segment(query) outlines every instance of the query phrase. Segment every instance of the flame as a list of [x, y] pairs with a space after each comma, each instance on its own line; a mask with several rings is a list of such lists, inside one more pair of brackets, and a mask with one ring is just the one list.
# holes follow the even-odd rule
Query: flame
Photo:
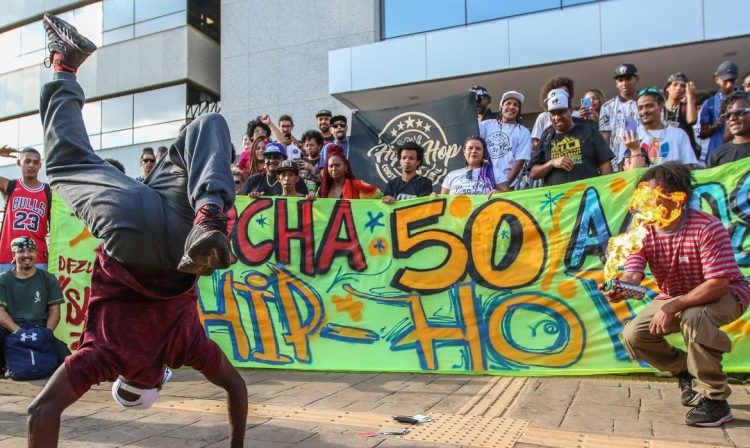
[[605, 280], [615, 279], [619, 266], [624, 264], [627, 257], [641, 250], [648, 231], [648, 226], [652, 225], [659, 228], [667, 227], [682, 215], [682, 206], [687, 196], [684, 192], [665, 193], [661, 186], [650, 187], [646, 182], [642, 182], [637, 187], [628, 204], [629, 211], [636, 212], [633, 217], [628, 229], [625, 233], [610, 238], [608, 242], [608, 256], [604, 268]]

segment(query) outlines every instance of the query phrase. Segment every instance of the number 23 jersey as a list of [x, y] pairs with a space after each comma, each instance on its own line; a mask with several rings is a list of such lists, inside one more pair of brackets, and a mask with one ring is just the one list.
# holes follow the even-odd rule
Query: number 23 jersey
[[23, 183], [22, 179], [17, 179], [15, 187], [7, 198], [0, 239], [0, 263], [11, 263], [13, 259], [10, 247], [11, 241], [15, 238], [22, 236], [29, 236], [34, 240], [37, 246], [37, 263], [48, 263], [48, 249], [46, 241], [48, 230], [50, 206], [44, 182], [36, 189], [30, 188]]

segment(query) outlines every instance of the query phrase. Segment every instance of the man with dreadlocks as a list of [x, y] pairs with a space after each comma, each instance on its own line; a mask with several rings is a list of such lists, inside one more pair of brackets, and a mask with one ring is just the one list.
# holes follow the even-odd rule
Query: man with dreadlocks
[[[707, 427], [719, 426], [733, 419], [727, 399], [731, 392], [727, 384], [727, 376], [722, 369], [722, 355], [731, 350], [731, 340], [719, 328], [734, 321], [742, 315], [750, 299], [750, 287], [737, 265], [728, 232], [717, 217], [688, 207], [693, 188], [692, 170], [680, 162], [671, 161], [651, 167], [640, 179], [638, 188], [645, 191], [651, 202], [636, 207], [640, 213], [652, 212], [661, 218], [671, 217], [664, 224], [648, 226], [642, 249], [628, 257], [621, 280], [638, 286], [644, 278], [647, 263], [661, 293], [625, 327], [622, 334], [624, 344], [632, 358], [647, 362], [656, 369], [675, 374], [681, 391], [681, 403], [685, 406], [696, 406], [686, 414], [687, 425]], [[682, 333], [687, 352], [671, 346], [665, 339], [666, 334]], [[603, 294], [610, 302], [619, 302], [625, 298], [623, 293], [610, 291]]]

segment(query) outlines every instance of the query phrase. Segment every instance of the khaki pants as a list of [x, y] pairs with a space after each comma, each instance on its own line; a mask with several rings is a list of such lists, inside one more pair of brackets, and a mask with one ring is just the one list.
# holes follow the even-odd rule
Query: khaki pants
[[678, 332], [682, 333], [687, 353], [668, 344], [663, 335], [652, 335], [649, 331], [649, 325], [653, 317], [666, 303], [680, 297], [664, 300], [654, 300], [632, 320], [626, 324], [622, 334], [624, 344], [632, 358], [645, 361], [658, 370], [679, 373], [686, 370], [696, 378], [693, 382], [693, 390], [705, 397], [717, 400], [725, 400], [731, 393], [721, 364], [723, 353], [731, 351], [731, 340], [719, 327], [731, 323], [742, 315], [742, 308], [733, 293], [729, 292], [717, 301], [709, 304], [689, 308], [674, 316], [669, 334]]

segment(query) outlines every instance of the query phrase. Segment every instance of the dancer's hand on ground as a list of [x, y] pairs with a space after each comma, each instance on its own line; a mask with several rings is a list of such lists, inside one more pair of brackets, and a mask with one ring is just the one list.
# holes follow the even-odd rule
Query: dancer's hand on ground
[[19, 152], [18, 150], [11, 147], [7, 145], [3, 145], [0, 149], [0, 156], [10, 158], [17, 158], [15, 154]]

